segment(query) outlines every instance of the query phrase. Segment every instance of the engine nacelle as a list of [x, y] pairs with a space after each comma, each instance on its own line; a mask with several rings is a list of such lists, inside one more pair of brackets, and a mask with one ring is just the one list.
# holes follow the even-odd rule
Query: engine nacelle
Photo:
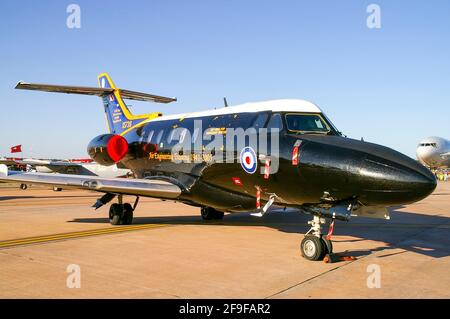
[[128, 143], [125, 138], [119, 135], [111, 134], [103, 134], [94, 138], [88, 145], [87, 151], [90, 157], [96, 162], [101, 165], [110, 166], [118, 162], [125, 157], [128, 151]]

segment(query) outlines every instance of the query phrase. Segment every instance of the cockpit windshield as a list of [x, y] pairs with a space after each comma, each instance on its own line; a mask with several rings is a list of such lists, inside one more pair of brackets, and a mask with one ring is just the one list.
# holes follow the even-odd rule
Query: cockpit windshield
[[300, 132], [327, 133], [331, 131], [331, 129], [324, 119], [318, 114], [295, 114], [291, 113], [285, 115], [287, 127], [289, 131]]

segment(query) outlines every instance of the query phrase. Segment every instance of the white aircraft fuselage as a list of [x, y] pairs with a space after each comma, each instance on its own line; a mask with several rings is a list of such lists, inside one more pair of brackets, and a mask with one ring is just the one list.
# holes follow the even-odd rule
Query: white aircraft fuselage
[[450, 141], [440, 137], [429, 137], [422, 140], [419, 144], [416, 151], [417, 159], [424, 165], [431, 168], [450, 168]]

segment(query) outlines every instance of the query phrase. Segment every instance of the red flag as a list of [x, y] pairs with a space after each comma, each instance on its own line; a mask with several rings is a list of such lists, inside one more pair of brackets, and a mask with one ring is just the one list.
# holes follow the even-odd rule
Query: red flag
[[17, 146], [12, 146], [10, 151], [11, 153], [15, 153], [22, 152], [21, 146], [23, 145], [15, 145]]

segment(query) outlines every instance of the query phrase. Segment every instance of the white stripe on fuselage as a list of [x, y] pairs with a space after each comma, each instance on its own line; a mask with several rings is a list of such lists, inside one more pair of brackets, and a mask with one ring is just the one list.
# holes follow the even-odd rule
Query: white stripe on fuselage
[[196, 112], [163, 116], [153, 119], [146, 120], [145, 122], [149, 122], [169, 120], [177, 119], [202, 117], [228, 114], [247, 113], [254, 113], [266, 111], [279, 112], [294, 112], [317, 113], [322, 113], [321, 109], [313, 103], [304, 100], [292, 99], [283, 99], [279, 100], [274, 100], [259, 102], [245, 103], [240, 105], [225, 107], [217, 109]]

